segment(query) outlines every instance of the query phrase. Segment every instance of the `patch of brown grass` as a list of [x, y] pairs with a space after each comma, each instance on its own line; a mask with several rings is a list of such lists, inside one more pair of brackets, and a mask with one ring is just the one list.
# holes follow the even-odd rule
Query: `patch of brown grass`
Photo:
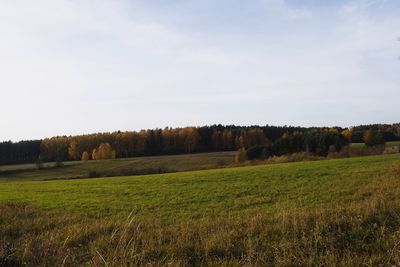
[[269, 163], [286, 163], [293, 162], [308, 161], [321, 160], [325, 159], [325, 157], [309, 155], [308, 156], [306, 152], [297, 152], [299, 153], [288, 154], [280, 156], [273, 156], [267, 159], [266, 162]]

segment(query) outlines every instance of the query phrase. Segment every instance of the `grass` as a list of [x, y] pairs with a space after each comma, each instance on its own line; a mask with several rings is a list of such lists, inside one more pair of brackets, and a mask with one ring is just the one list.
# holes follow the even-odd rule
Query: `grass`
[[[389, 142], [386, 142], [386, 146], [391, 146], [400, 145], [400, 141], [393, 141]], [[365, 147], [365, 143], [353, 143], [352, 142], [351, 147], [361, 148], [359, 147]]]
[[[9, 165], [0, 166], [0, 181], [33, 180], [71, 179], [74, 178], [88, 178], [90, 172], [94, 172], [102, 176], [114, 176], [141, 173], [157, 173], [196, 170], [216, 168], [230, 165], [234, 163], [234, 152], [217, 152], [213, 153], [207, 153], [180, 155], [166, 156], [140, 157], [98, 161], [89, 161], [85, 163], [80, 161], [64, 162], [64, 167], [58, 168], [54, 168], [54, 163], [44, 163], [43, 169], [37, 169], [36, 164]], [[1, 171], [6, 172], [1, 175]]]
[[86, 264], [96, 266], [118, 266], [151, 264], [155, 265], [262, 266], [268, 265], [289, 266], [360, 266], [395, 265], [400, 262], [400, 154], [380, 156], [233, 168], [141, 176], [57, 181], [22, 181], [0, 183], [0, 220], [0, 265], [17, 266], [26, 263], [31, 266], [58, 265], [74, 266]]
[[[0, 166], [0, 182], [21, 180], [22, 181], [68, 179], [125, 176], [145, 174], [149, 174], [170, 173], [195, 170], [214, 169], [224, 167], [235, 166], [234, 159], [235, 152], [215, 152], [211, 153], [207, 153], [159, 156], [144, 157], [126, 158], [113, 160], [91, 161], [86, 162], [78, 161], [63, 162], [63, 167], [55, 167], [55, 162], [43, 163], [41, 169], [37, 168], [36, 164], [6, 165]], [[352, 143], [351, 148], [357, 150], [352, 152], [356, 156], [381, 154], [383, 150], [371, 148], [367, 150], [364, 143]], [[400, 140], [393, 142], [387, 142], [387, 146], [400, 145]], [[338, 157], [344, 157], [349, 155], [341, 156]]]
[[171, 220], [183, 217], [191, 217], [196, 218], [204, 215], [219, 214], [240, 214], [244, 212], [274, 211], [286, 204], [301, 207], [311, 207], [318, 205], [337, 203], [345, 203], [354, 199], [354, 192], [370, 182], [373, 174], [383, 170], [395, 162], [400, 162], [400, 155], [395, 155], [310, 162], [306, 162], [246, 167], [176, 173], [170, 174], [74, 180], [36, 182], [16, 182], [0, 184], [0, 201], [27, 202], [43, 208], [60, 208], [81, 212], [95, 216], [127, 214], [134, 209], [141, 215], [145, 216], [150, 213], [154, 213], [164, 219]]
[[[0, 165], [0, 171], [30, 171], [35, 170], [37, 169], [37, 165], [33, 163], [30, 163], [26, 164], [22, 164], [4, 165]], [[55, 163], [53, 162], [45, 162], [47, 163], [42, 163], [43, 170], [44, 169], [49, 169], [54, 167]], [[82, 163], [81, 161], [68, 161], [70, 162], [65, 162], [63, 163], [65, 166], [78, 165]]]

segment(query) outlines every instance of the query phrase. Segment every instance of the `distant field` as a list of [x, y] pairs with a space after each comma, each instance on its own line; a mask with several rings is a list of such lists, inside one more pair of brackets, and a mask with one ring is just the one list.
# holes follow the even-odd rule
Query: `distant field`
[[[27, 163], [29, 164], [24, 164], [4, 165], [0, 165], [0, 171], [20, 171], [33, 170], [37, 169], [37, 165], [32, 163]], [[47, 163], [43, 163], [42, 166], [45, 170], [46, 169], [54, 167], [55, 163], [53, 162], [49, 162]], [[67, 162], [62, 163], [66, 166], [68, 166], [80, 164], [83, 163], [80, 161], [71, 161]]]
[[[394, 141], [390, 142], [386, 142], [386, 144], [387, 146], [400, 145], [400, 141]], [[352, 143], [351, 146], [354, 147], [361, 147], [365, 146], [365, 143]]]
[[14, 260], [14, 266], [26, 261], [33, 265], [65, 264], [72, 266], [81, 264], [119, 266], [130, 262], [134, 265], [152, 264], [157, 265], [247, 265], [251, 266], [280, 265], [287, 266], [310, 265], [341, 266], [392, 265], [400, 261], [400, 252], [397, 248], [400, 241], [400, 154], [390, 155], [233, 168], [140, 176], [53, 181], [0, 182], [0, 207], [0, 259], [10, 250], [9, 261]]
[[[59, 168], [54, 168], [54, 163], [45, 163], [42, 169], [38, 170], [36, 164], [28, 164], [0, 166], [0, 181], [31, 180], [69, 179], [72, 178], [88, 178], [90, 172], [95, 172], [102, 175], [109, 176], [113, 176], [125, 174], [144, 173], [173, 172], [216, 168], [230, 165], [234, 163], [234, 156], [235, 152], [216, 152], [214, 153], [205, 153], [167, 156], [139, 157], [111, 160], [80, 162], [82, 161], [75, 161], [62, 163], [66, 166]], [[1, 171], [7, 171], [7, 173], [1, 174]]]

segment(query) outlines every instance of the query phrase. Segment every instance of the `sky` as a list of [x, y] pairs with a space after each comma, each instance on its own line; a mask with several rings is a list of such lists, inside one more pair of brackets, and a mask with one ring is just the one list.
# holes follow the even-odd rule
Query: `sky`
[[399, 102], [400, 94], [400, 0], [251, 0], [142, 0], [0, 0], [0, 140], [38, 139], [58, 135], [70, 135], [109, 131], [219, 124], [251, 125], [352, 126], [362, 124], [400, 122]]

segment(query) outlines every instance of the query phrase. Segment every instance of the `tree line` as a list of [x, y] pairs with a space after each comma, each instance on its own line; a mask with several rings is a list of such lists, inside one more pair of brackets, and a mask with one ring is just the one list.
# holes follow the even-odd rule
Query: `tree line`
[[[310, 155], [321, 156], [325, 157], [330, 152], [338, 152], [345, 146], [349, 144], [352, 140], [347, 139], [344, 134], [335, 129], [314, 130], [316, 129], [304, 132], [286, 133], [280, 138], [274, 142], [264, 145], [258, 145], [251, 147], [246, 150], [246, 159], [252, 160], [255, 159], [265, 159], [274, 156], [279, 156], [301, 152], [305, 152]], [[244, 148], [238, 153], [244, 153], [245, 148]]]
[[170, 128], [135, 131], [105, 133], [71, 136], [60, 136], [38, 140], [15, 142], [0, 142], [0, 164], [12, 164], [31, 163], [39, 161], [46, 162], [57, 162], [73, 160], [95, 160], [144, 156], [223, 151], [231, 151], [241, 149], [261, 150], [264, 157], [302, 151], [306, 151], [313, 154], [323, 155], [333, 148], [338, 149], [352, 142], [362, 142], [372, 140], [372, 145], [388, 141], [400, 140], [400, 124], [379, 124], [375, 125], [364, 125], [353, 127], [348, 129], [339, 127], [328, 128], [324, 127], [314, 127], [310, 128], [282, 126], [253, 126], [217, 125], [198, 127]]

